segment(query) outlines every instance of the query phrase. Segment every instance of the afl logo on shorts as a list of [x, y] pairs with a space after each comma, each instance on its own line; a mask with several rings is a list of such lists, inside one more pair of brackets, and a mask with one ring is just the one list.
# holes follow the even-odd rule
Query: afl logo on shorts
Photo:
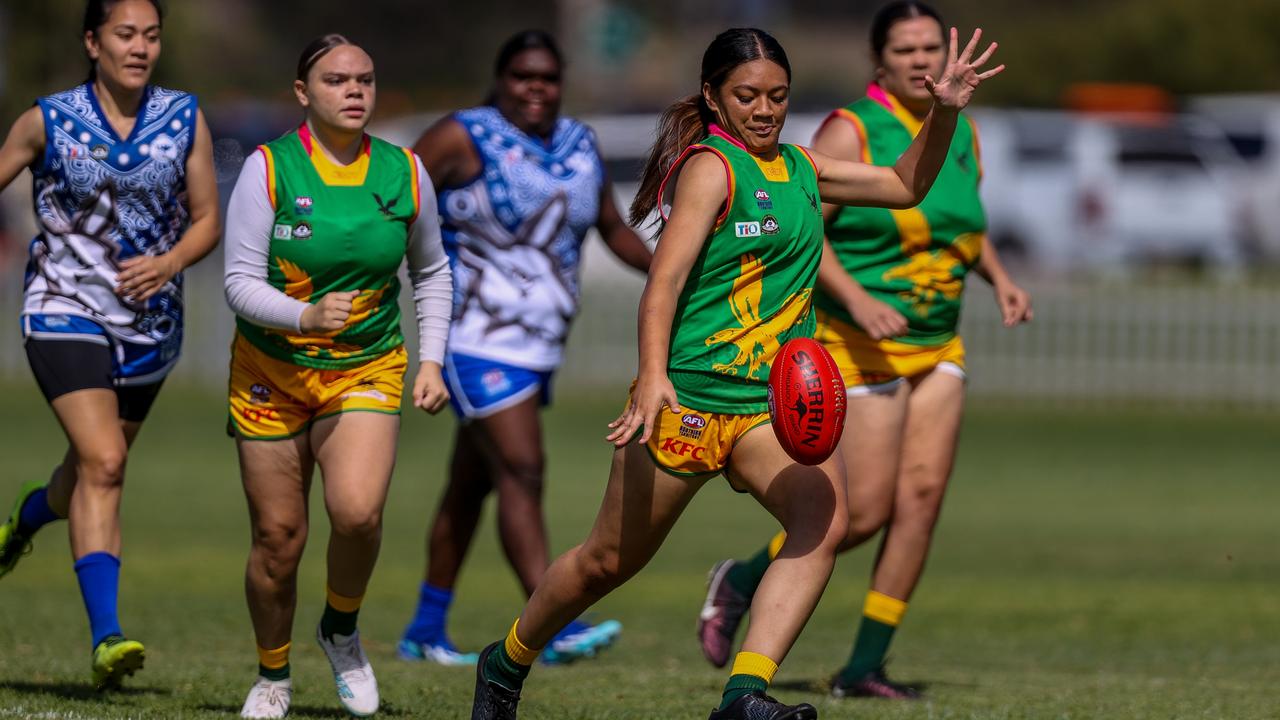
[[270, 388], [258, 383], [254, 383], [250, 389], [251, 401], [257, 404], [263, 404], [269, 402], [271, 393]]
[[707, 422], [703, 417], [690, 413], [684, 415], [681, 420], [682, 424], [679, 430], [681, 436], [690, 438], [696, 440], [700, 438]]

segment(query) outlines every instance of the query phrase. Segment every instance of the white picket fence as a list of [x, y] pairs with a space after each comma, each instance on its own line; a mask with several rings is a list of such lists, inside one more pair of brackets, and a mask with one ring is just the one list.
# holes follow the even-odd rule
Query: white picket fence
[[[1001, 327], [991, 293], [981, 280], [972, 278], [961, 329], [968, 349], [972, 396], [1012, 401], [1112, 403], [1153, 402], [1194, 409], [1216, 406], [1267, 411], [1280, 410], [1280, 284], [1222, 280], [1102, 281], [1024, 280], [1034, 297], [1036, 316], [1032, 324], [1011, 330]], [[621, 395], [635, 370], [636, 308], [643, 279], [617, 265], [595, 242], [586, 255], [582, 311], [572, 331], [566, 362], [557, 379], [557, 395], [610, 392]], [[187, 276], [187, 342], [173, 381], [204, 386], [216, 392], [225, 386], [229, 343], [234, 322], [221, 293], [221, 258], [213, 256]], [[11, 267], [0, 288], [0, 381], [30, 382], [18, 328], [19, 273]]]

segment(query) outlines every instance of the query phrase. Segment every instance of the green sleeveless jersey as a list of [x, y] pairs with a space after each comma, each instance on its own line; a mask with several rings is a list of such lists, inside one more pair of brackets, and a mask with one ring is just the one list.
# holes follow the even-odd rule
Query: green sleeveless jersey
[[[937, 345], [954, 338], [959, 320], [965, 276], [978, 259], [986, 229], [985, 215], [978, 191], [981, 174], [976, 134], [970, 121], [963, 116], [958, 124], [947, 159], [927, 197], [915, 208], [900, 211], [869, 207], [842, 207], [827, 226], [827, 235], [843, 268], [875, 298], [888, 304], [906, 317], [909, 329], [907, 335], [894, 340], [917, 345]], [[891, 167], [911, 143], [921, 124], [892, 98], [874, 85], [868, 94], [873, 94], [833, 113], [853, 123], [859, 134], [865, 163]], [[853, 325], [853, 320], [845, 306], [819, 290], [814, 303], [825, 312]]]
[[[815, 325], [809, 306], [822, 251], [822, 218], [815, 166], [803, 149], [781, 144], [777, 160], [763, 162], [714, 126], [711, 135], [685, 152], [668, 174], [668, 181], [687, 158], [696, 152], [714, 152], [725, 165], [728, 181], [727, 205], [695, 261], [678, 301], [671, 334], [668, 373], [681, 403], [702, 411], [735, 414], [751, 414], [767, 411], [767, 385], [771, 362], [782, 343], [794, 337], [812, 337]], [[667, 203], [665, 181], [662, 202]]]
[[262, 147], [267, 162], [268, 190], [275, 212], [269, 252], [267, 282], [296, 300], [315, 303], [327, 293], [360, 290], [344, 328], [312, 336], [263, 328], [237, 317], [237, 329], [249, 342], [269, 356], [309, 368], [342, 369], [361, 365], [403, 344], [400, 324], [398, 270], [405, 256], [410, 227], [416, 218], [418, 197], [416, 162], [411, 152], [368, 135], [358, 160], [347, 167], [333, 164], [312, 141], [306, 125]]

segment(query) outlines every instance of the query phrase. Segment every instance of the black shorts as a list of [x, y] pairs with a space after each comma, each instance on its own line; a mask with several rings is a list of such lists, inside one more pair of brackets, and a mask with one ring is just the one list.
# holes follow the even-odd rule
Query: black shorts
[[137, 385], [117, 385], [113, 378], [113, 359], [109, 345], [77, 340], [55, 340], [28, 338], [25, 343], [25, 349], [30, 366], [41, 391], [49, 402], [70, 392], [87, 389], [108, 389], [116, 392], [120, 419], [132, 422], [142, 422], [146, 417], [157, 396], [163, 381]]

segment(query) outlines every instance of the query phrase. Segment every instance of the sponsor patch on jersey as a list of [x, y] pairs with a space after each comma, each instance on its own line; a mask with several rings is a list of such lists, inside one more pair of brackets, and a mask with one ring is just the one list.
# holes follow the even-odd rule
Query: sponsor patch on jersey
[[759, 225], [762, 232], [769, 235], [777, 234], [780, 228], [777, 219], [771, 215], [766, 215], [762, 220]]
[[763, 210], [772, 209], [771, 197], [765, 189], [757, 189], [754, 194], [756, 200], [759, 208]]
[[312, 228], [311, 224], [303, 220], [295, 225], [292, 230], [293, 238], [301, 240], [309, 239], [312, 235]]
[[277, 223], [274, 227], [273, 234], [273, 239], [286, 240], [293, 238], [293, 227], [286, 224]]
[[92, 147], [90, 153], [93, 158], [100, 161], [104, 160], [108, 157], [109, 151], [106, 145], [99, 144]]
[[749, 221], [751, 222], [736, 222], [734, 226], [735, 236], [740, 238], [753, 237], [759, 237], [762, 233], [762, 226], [760, 222]]
[[313, 198], [306, 196], [297, 196], [294, 201], [295, 211], [298, 215], [311, 215], [313, 210]]

